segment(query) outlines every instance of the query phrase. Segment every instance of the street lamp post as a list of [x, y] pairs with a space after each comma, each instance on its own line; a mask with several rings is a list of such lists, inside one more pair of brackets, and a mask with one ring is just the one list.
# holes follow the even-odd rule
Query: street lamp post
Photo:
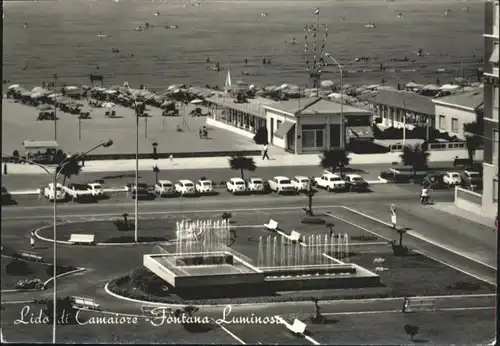
[[[52, 343], [55, 344], [56, 342], [57, 310], [56, 304], [57, 294], [56, 277], [57, 279], [57, 205], [57, 201], [55, 191], [56, 191], [57, 181], [60, 173], [65, 166], [70, 163], [69, 158], [65, 158], [56, 168], [55, 172], [51, 173], [47, 166], [34, 162], [22, 159], [24, 162], [38, 166], [46, 172], [52, 178], [53, 198], [53, 320]], [[107, 139], [89, 150], [81, 154], [71, 158], [72, 160], [82, 157], [100, 147], [108, 147], [112, 145], [114, 141]], [[2, 156], [12, 157], [13, 156], [2, 152]]]
[[[158, 94], [154, 94], [142, 101], [138, 103], [137, 99], [132, 97], [128, 95], [123, 95], [128, 99], [133, 102], [136, 119], [136, 142], [135, 165], [135, 189], [136, 191], [134, 201], [134, 219], [135, 217], [134, 226], [134, 241], [138, 243], [138, 198], [137, 189], [139, 177], [139, 120], [141, 111], [146, 102], [154, 98], [155, 97], [160, 96], [170, 91], [171, 90], [165, 90]], [[133, 197], [134, 190], [132, 190], [131, 192]]]
[[341, 149], [345, 149], [345, 123], [343, 109], [343, 93], [344, 95], [343, 87], [343, 83], [344, 69], [349, 65], [360, 60], [359, 58], [356, 58], [344, 65], [342, 65], [334, 58], [328, 53], [324, 53], [328, 57], [338, 66], [340, 73], [340, 108], [341, 115], [340, 144]]

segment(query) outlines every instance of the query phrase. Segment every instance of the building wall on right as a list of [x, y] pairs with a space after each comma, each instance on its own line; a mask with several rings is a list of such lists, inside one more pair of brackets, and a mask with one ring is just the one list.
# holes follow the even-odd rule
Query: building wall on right
[[485, 2], [485, 19], [484, 42], [484, 131], [484, 148], [483, 181], [482, 210], [484, 214], [493, 218], [497, 215], [498, 209], [498, 177], [499, 139], [499, 80], [498, 69], [499, 67], [498, 56], [494, 54], [496, 48], [498, 55], [499, 34], [499, 0], [490, 0]]

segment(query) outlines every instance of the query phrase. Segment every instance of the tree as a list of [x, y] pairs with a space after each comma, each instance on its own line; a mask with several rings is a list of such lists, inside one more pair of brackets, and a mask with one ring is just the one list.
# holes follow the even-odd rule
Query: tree
[[155, 174], [155, 178], [156, 180], [154, 181], [158, 182], [158, 175], [160, 171], [160, 170], [156, 164], [154, 167], [153, 165], [153, 171]]
[[338, 167], [342, 175], [342, 170], [349, 165], [350, 159], [346, 151], [342, 149], [328, 149], [323, 151], [320, 157], [321, 161], [320, 160], [320, 165], [323, 169], [330, 170], [333, 174]]
[[476, 150], [483, 144], [481, 136], [483, 132], [483, 128], [481, 122], [474, 122], [470, 123], [463, 124], [463, 130], [465, 134], [470, 134], [469, 136], [465, 135], [465, 142], [467, 149], [469, 158], [473, 163]]
[[414, 336], [418, 334], [419, 329], [420, 328], [416, 326], [412, 326], [407, 324], [403, 326], [406, 333], [410, 336], [412, 342], [413, 340], [414, 342]]
[[65, 183], [66, 179], [77, 175], [81, 172], [81, 168], [82, 168], [78, 161], [79, 159], [77, 155], [73, 155], [62, 162], [58, 165], [56, 169], [56, 173], [63, 175], [63, 185], [65, 185]]
[[428, 165], [429, 153], [423, 149], [421, 145], [417, 145], [413, 146], [408, 145], [403, 148], [403, 152], [400, 156], [403, 164], [407, 166], [412, 166], [414, 174], [415, 176], [418, 169], [426, 169]]
[[253, 158], [245, 157], [241, 155], [235, 155], [237, 156], [232, 156], [229, 160], [230, 168], [234, 170], [240, 170], [241, 178], [244, 179], [244, 170], [247, 170], [252, 172], [255, 171], [256, 167], [255, 163]]
[[312, 208], [312, 201], [316, 191], [312, 189], [311, 183], [309, 183], [308, 185], [308, 189], [303, 193], [308, 197], [308, 207], [305, 209], [306, 215], [311, 216], [315, 215], [314, 214]]
[[333, 236], [334, 230], [333, 231], [334, 224], [330, 222], [325, 224], [325, 227], [328, 228], [329, 232], [329, 237], [331, 238]]
[[268, 133], [266, 128], [265, 127], [262, 127], [258, 128], [254, 137], [253, 138], [254, 142], [259, 145], [265, 145], [269, 144], [268, 139]]

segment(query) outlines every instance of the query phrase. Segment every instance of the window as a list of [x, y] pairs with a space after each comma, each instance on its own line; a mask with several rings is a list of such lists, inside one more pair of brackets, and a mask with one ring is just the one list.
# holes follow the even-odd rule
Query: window
[[496, 203], [498, 202], [498, 198], [497, 200], [498, 194], [498, 179], [495, 178], [493, 181], [493, 202]]
[[323, 133], [325, 133], [321, 130], [317, 130], [316, 132], [315, 130], [316, 138], [316, 142], [315, 140], [316, 147], [321, 148], [323, 147]]
[[452, 132], [459, 132], [459, 124], [458, 119], [454, 118], [452, 118]]
[[321, 130], [303, 130], [302, 133], [302, 147], [305, 148], [323, 148], [324, 144], [323, 136], [325, 131]]
[[439, 129], [444, 130], [446, 129], [445, 120], [446, 119], [444, 115], [439, 115]]
[[492, 93], [493, 91], [493, 98], [492, 96], [493, 102], [493, 111], [492, 118], [498, 121], [499, 119], [499, 96], [500, 88], [498, 87], [494, 87]]
[[279, 129], [279, 128], [282, 123], [282, 121], [278, 120], [277, 121], [277, 128], [275, 129]]

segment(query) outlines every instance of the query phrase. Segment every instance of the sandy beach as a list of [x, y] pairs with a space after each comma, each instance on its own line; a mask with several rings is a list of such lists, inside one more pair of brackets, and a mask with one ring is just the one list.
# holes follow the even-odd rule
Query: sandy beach
[[[200, 139], [198, 131], [205, 122], [205, 117], [193, 117], [189, 115], [178, 117], [162, 117], [160, 109], [150, 107], [147, 112], [150, 116], [147, 121], [147, 139], [145, 118], [140, 118], [139, 131], [139, 153], [152, 153], [152, 143], [158, 143], [158, 153], [167, 153], [242, 150], [260, 150], [258, 146], [251, 140], [224, 130], [216, 129], [209, 129], [208, 135], [209, 139]], [[78, 116], [58, 111], [57, 132], [57, 141], [64, 152], [74, 153], [92, 147], [104, 139], [111, 138], [114, 142], [113, 147], [96, 149], [95, 154], [135, 153], [135, 146], [136, 130], [134, 113], [132, 109], [116, 106], [117, 118], [109, 118], [104, 115], [105, 110], [101, 108], [95, 109], [91, 114], [92, 119], [81, 120], [81, 137], [79, 141]], [[19, 104], [11, 100], [3, 99], [2, 106], [2, 151], [10, 154], [14, 150], [18, 150], [23, 153], [23, 140], [54, 140], [54, 121], [36, 121], [38, 113], [35, 107]], [[186, 109], [187, 114], [193, 109], [194, 105], [188, 105]], [[183, 132], [177, 132], [177, 126], [183, 127]]]

